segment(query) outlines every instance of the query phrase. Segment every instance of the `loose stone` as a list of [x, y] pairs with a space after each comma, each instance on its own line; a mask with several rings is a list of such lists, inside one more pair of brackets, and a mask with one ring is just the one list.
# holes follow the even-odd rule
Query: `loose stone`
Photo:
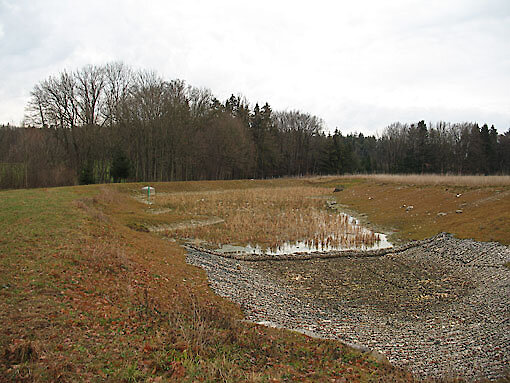
[[266, 325], [291, 329], [316, 337], [336, 339], [363, 349], [372, 350], [388, 358], [391, 363], [407, 368], [420, 377], [444, 378], [461, 377], [469, 380], [486, 379], [492, 380], [503, 376], [510, 362], [510, 308], [508, 304], [510, 293], [510, 270], [503, 265], [510, 261], [510, 248], [496, 243], [483, 243], [470, 240], [460, 240], [446, 234], [441, 234], [426, 240], [413, 242], [396, 248], [373, 252], [351, 252], [321, 253], [279, 257], [227, 255], [223, 256], [195, 247], [189, 247], [187, 261], [206, 270], [211, 287], [220, 295], [240, 304], [248, 320]]

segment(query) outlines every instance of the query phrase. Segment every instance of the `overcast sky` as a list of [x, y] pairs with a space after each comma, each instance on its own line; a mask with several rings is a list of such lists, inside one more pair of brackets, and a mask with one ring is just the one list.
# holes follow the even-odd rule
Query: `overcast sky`
[[510, 130], [510, 0], [437, 0], [277, 1], [174, 0], [116, 1], [0, 0], [0, 123], [20, 124], [30, 91], [37, 82], [66, 69], [75, 69], [87, 64], [100, 64], [111, 61], [122, 61], [135, 68], [154, 69], [166, 79], [182, 79], [193, 86], [209, 88], [222, 101], [232, 94], [243, 94], [252, 104], [268, 102], [276, 110], [297, 109], [323, 118], [329, 131], [338, 128], [343, 132], [381, 133], [385, 126], [396, 121], [406, 122], [443, 120], [452, 122], [471, 121], [493, 123], [500, 133]]

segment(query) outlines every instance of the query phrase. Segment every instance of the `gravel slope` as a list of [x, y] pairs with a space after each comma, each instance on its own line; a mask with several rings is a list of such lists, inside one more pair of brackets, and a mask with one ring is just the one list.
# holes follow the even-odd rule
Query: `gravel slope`
[[188, 263], [204, 268], [214, 291], [240, 305], [248, 320], [274, 326], [285, 327], [320, 337], [333, 338], [381, 352], [395, 365], [406, 367], [421, 377], [462, 377], [472, 380], [484, 378], [493, 379], [508, 373], [510, 365], [510, 270], [502, 265], [510, 260], [510, 248], [496, 243], [486, 243], [457, 239], [444, 233], [384, 255], [340, 254], [333, 258], [319, 254], [303, 259], [271, 260], [246, 260], [223, 257], [200, 249], [188, 248]]

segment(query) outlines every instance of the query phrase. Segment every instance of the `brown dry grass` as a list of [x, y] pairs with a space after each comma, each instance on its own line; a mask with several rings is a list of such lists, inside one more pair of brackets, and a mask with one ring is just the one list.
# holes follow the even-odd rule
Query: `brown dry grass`
[[390, 175], [392, 174], [379, 174], [375, 175], [361, 175], [356, 177], [362, 178], [379, 182], [386, 182], [419, 185], [440, 185], [463, 186], [474, 187], [497, 186], [510, 186], [510, 176], [506, 175], [495, 176], [473, 175], [448, 175], [426, 174]]
[[[189, 219], [192, 213], [174, 211], [156, 216], [148, 212], [146, 205], [136, 201], [125, 191], [138, 190], [140, 184], [102, 187], [94, 186], [0, 192], [0, 360], [0, 381], [122, 381], [126, 382], [185, 381], [305, 381], [410, 382], [415, 380], [404, 371], [380, 364], [336, 342], [316, 340], [289, 332], [244, 323], [239, 308], [212, 293], [203, 270], [186, 265], [184, 249], [154, 234], [130, 229], [128, 223], [166, 224]], [[295, 180], [170, 183], [155, 188], [169, 193], [280, 187], [324, 187], [326, 195], [337, 184], [343, 184], [347, 190], [335, 194], [339, 201], [368, 214], [373, 222], [398, 227], [407, 237], [420, 237], [449, 228], [471, 236], [475, 233], [487, 241], [491, 233], [496, 238], [510, 238], [508, 221], [509, 203], [505, 188], [468, 188], [422, 187], [380, 183], [364, 180], [333, 177]], [[426, 215], [439, 209], [449, 212], [442, 224]], [[455, 215], [454, 211], [464, 200], [455, 196], [460, 191], [465, 199], [464, 213]], [[403, 203], [414, 204], [414, 210], [408, 213], [399, 207]], [[487, 229], [480, 230], [478, 225], [487, 225]]]
[[169, 232], [166, 235], [188, 238], [198, 238], [217, 245], [229, 243], [244, 244], [255, 244], [274, 249], [286, 242], [306, 240], [311, 247], [319, 248], [325, 246], [345, 247], [367, 245], [373, 245], [379, 238], [377, 234], [350, 221], [347, 215], [335, 212], [326, 208], [326, 198], [330, 197], [331, 191], [324, 188], [309, 186], [293, 186], [289, 187], [281, 187], [181, 193], [171, 193], [158, 196], [154, 209], [170, 209], [178, 215], [189, 214], [196, 217], [219, 216], [226, 222], [214, 225], [190, 227]]
[[[147, 207], [112, 187], [84, 187], [0, 192], [0, 231], [0, 381], [52, 382], [57, 381], [173, 382], [220, 381], [232, 382], [299, 381], [330, 382], [343, 377], [349, 381], [415, 381], [408, 373], [377, 362], [336, 342], [314, 340], [301, 335], [242, 322], [239, 308], [212, 293], [203, 270], [186, 265], [183, 248], [152, 233], [131, 230], [125, 224], [134, 218], [149, 219]], [[167, 220], [180, 219], [178, 213]]]
[[[425, 180], [421, 182], [414, 182], [414, 178], [403, 178], [398, 182], [387, 182], [385, 177], [375, 177], [352, 185], [341, 193], [336, 193], [337, 202], [360, 213], [366, 214], [371, 223], [395, 231], [393, 238], [402, 240], [421, 239], [443, 232], [453, 233], [460, 238], [471, 238], [482, 241], [496, 241], [510, 245], [510, 186], [468, 185], [466, 181], [458, 181], [460, 185], [450, 184], [431, 185]], [[497, 182], [503, 183], [503, 179]], [[412, 209], [406, 208], [412, 205]]]

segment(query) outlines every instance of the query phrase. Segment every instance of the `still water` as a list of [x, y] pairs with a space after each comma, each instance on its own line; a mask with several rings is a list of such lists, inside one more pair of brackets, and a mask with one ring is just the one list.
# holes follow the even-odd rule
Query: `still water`
[[[244, 246], [228, 244], [224, 244], [219, 248], [214, 250], [221, 253], [252, 254], [279, 255], [301, 253], [324, 252], [343, 250], [373, 250], [392, 247], [393, 245], [388, 240], [386, 235], [382, 233], [374, 233], [377, 239], [376, 241], [369, 245], [360, 242], [359, 238], [354, 234], [343, 233], [337, 234], [333, 233], [324, 237], [332, 239], [331, 241], [316, 241], [311, 239], [292, 242], [284, 242], [277, 246], [273, 247], [263, 247], [257, 244], [249, 244]], [[349, 216], [349, 222], [363, 232], [371, 232], [369, 229], [362, 227], [358, 220]], [[340, 238], [341, 235], [342, 241], [335, 241], [336, 238]]]

